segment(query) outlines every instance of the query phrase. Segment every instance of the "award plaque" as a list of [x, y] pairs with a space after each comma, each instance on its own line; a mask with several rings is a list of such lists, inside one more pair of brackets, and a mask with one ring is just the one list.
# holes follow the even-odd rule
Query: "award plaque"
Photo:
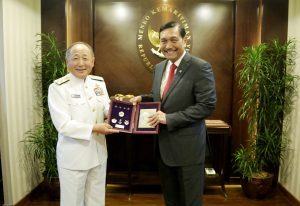
[[148, 117], [160, 110], [160, 102], [141, 102], [135, 105], [129, 102], [120, 101], [116, 100], [111, 100], [109, 112], [108, 117], [108, 123], [114, 128], [120, 130], [120, 132], [134, 133], [139, 134], [157, 134], [159, 126], [151, 127], [148, 123]]

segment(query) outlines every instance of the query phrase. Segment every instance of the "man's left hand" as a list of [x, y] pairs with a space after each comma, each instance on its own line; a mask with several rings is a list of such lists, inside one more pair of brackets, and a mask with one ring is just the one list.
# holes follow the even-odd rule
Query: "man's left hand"
[[164, 124], [166, 124], [166, 114], [161, 111], [159, 111], [149, 117], [148, 124], [149, 122], [150, 126], [155, 126], [159, 124], [159, 123]]

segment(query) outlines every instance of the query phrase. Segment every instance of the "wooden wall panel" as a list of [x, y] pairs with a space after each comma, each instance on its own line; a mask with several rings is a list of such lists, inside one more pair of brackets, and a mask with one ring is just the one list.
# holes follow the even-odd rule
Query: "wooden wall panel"
[[[258, 43], [259, 39], [259, 33], [258, 23], [259, 25], [258, 12], [259, 4], [258, 0], [236, 0], [236, 12], [235, 17], [236, 21], [235, 30], [235, 61], [237, 61], [238, 56], [242, 53], [243, 47], [252, 45]], [[232, 154], [240, 144], [246, 144], [248, 135], [247, 134], [247, 121], [240, 121], [238, 115], [238, 110], [240, 106], [241, 96], [241, 92], [237, 85], [237, 74], [240, 67], [238, 68], [234, 68], [233, 98], [232, 101], [232, 126], [231, 149]]]
[[[96, 1], [95, 6], [94, 40], [95, 44], [94, 46], [96, 58], [95, 66], [94, 70], [96, 74], [104, 77], [110, 95], [113, 95], [117, 93], [138, 95], [139, 94], [149, 92], [151, 88], [152, 80], [152, 73], [145, 69], [139, 57], [136, 45], [136, 36], [142, 14], [140, 1], [123, 2], [105, 1]], [[123, 8], [125, 17], [119, 15]]]
[[65, 6], [65, 2], [61, 0], [42, 0], [41, 3], [41, 10], [42, 16], [41, 14], [42, 26], [42, 31], [43, 33], [47, 33], [54, 32], [59, 42], [60, 42], [65, 45], [66, 41], [66, 29]]
[[274, 38], [277, 38], [282, 41], [286, 41], [287, 39], [288, 16], [288, 0], [263, 0], [263, 8], [262, 35], [262, 42], [266, 42], [269, 41]]
[[83, 41], [88, 43], [93, 46], [93, 0], [66, 0], [66, 4], [65, 7], [66, 11], [67, 41], [67, 46], [77, 41]]

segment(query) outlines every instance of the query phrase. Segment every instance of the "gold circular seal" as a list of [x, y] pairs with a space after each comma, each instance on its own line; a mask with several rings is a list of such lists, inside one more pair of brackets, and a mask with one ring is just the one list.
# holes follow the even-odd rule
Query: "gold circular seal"
[[182, 25], [185, 28], [187, 41], [186, 47], [186, 51], [190, 52], [192, 48], [192, 37], [191, 30], [186, 17], [183, 14], [183, 13], [174, 7], [167, 4], [162, 4], [157, 7], [150, 10], [143, 16], [138, 29], [136, 38], [138, 54], [142, 62], [146, 69], [152, 72], [154, 68], [154, 66], [165, 58], [160, 49], [159, 30], [160, 26], [168, 21], [176, 21]]

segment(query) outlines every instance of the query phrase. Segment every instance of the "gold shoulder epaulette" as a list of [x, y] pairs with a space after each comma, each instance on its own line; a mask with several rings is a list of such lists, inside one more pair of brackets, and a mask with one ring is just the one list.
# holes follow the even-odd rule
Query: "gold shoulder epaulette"
[[99, 81], [104, 81], [104, 79], [102, 77], [93, 75], [89, 75], [91, 79]]
[[54, 81], [56, 84], [61, 85], [69, 81], [71, 79], [67, 76], [64, 76]]

